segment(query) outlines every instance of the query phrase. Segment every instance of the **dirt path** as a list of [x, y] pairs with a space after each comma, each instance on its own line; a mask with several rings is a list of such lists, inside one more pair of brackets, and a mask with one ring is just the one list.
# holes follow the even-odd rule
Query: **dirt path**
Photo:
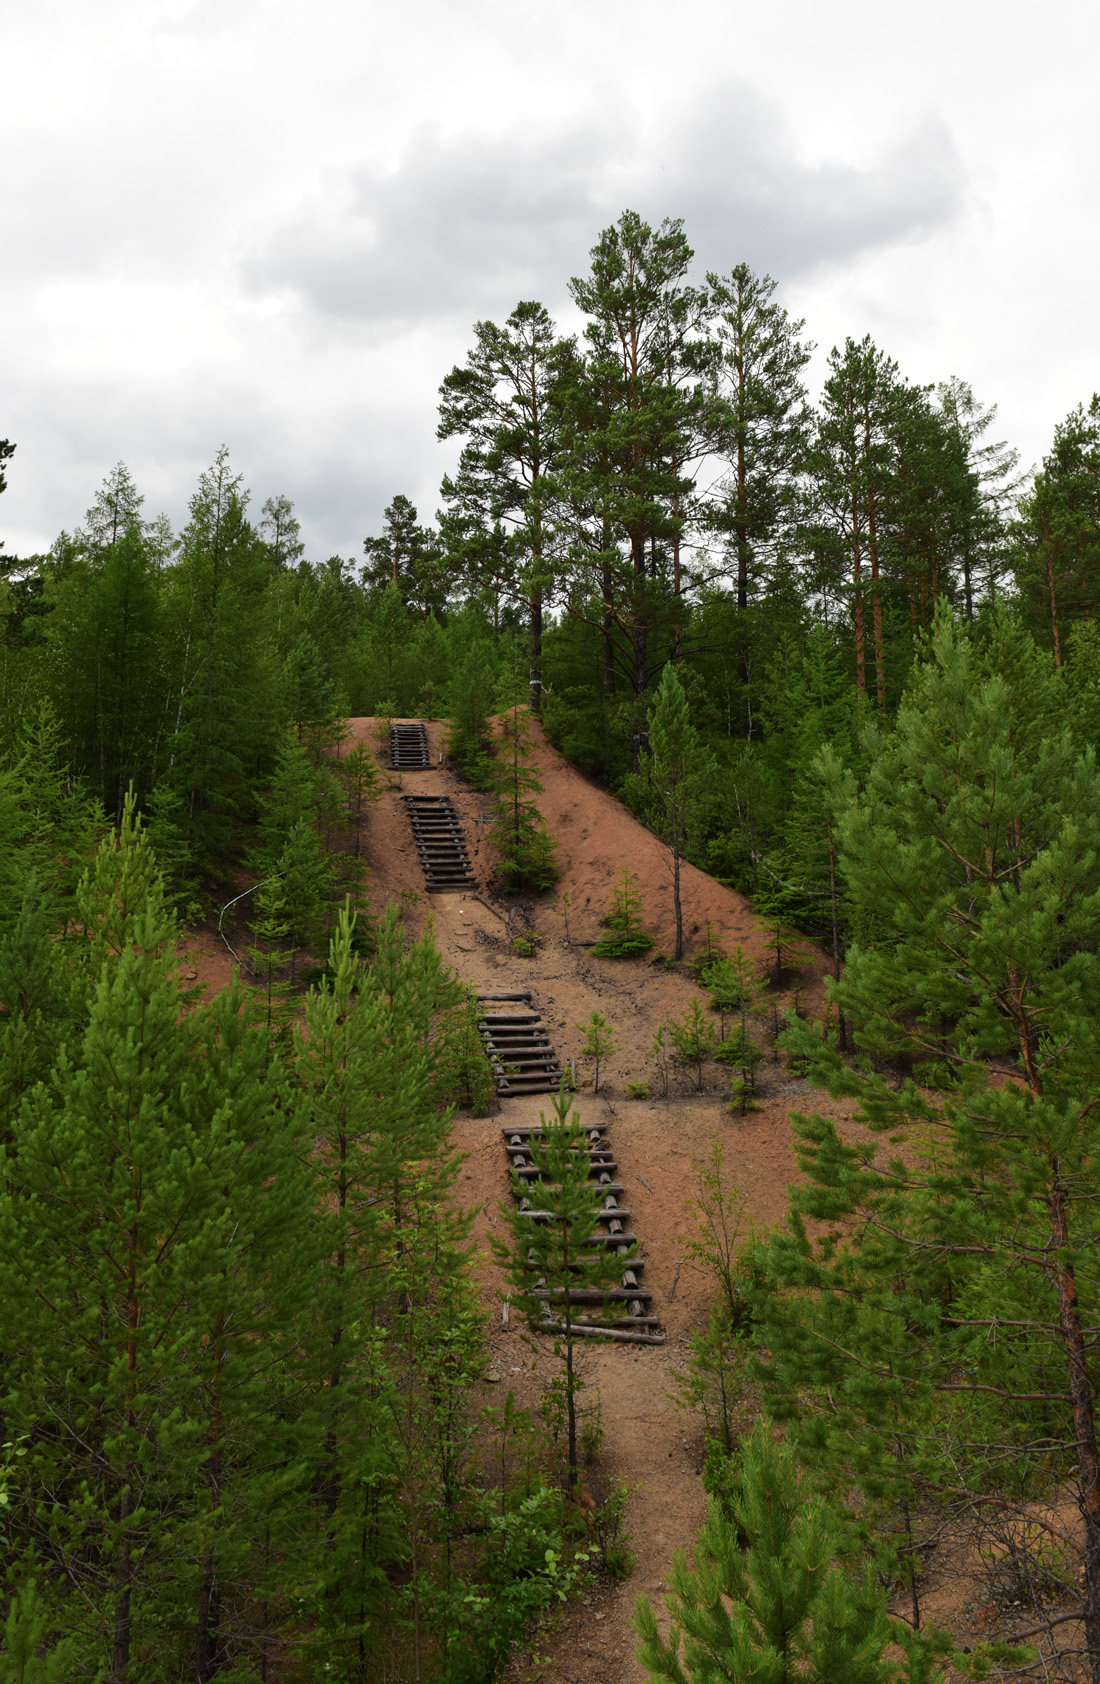
[[[674, 930], [667, 852], [615, 799], [583, 777], [541, 740], [534, 751], [545, 790], [538, 803], [559, 845], [560, 883], [547, 895], [509, 903], [493, 899], [488, 797], [474, 790], [446, 764], [441, 724], [428, 726], [433, 768], [394, 775], [363, 829], [374, 909], [400, 898], [414, 930], [431, 926], [444, 959], [465, 979], [490, 992], [530, 987], [562, 1061], [578, 1060], [580, 1115], [606, 1121], [646, 1266], [645, 1280], [668, 1335], [664, 1347], [642, 1348], [591, 1341], [585, 1348], [585, 1402], [600, 1401], [605, 1444], [588, 1478], [598, 1492], [621, 1478], [632, 1488], [627, 1520], [636, 1565], [628, 1580], [571, 1602], [553, 1628], [538, 1635], [539, 1668], [520, 1660], [512, 1675], [538, 1677], [547, 1684], [642, 1684], [630, 1619], [635, 1596], [644, 1589], [657, 1604], [675, 1549], [689, 1549], [705, 1511], [701, 1480], [702, 1434], [698, 1418], [676, 1406], [673, 1370], [687, 1361], [691, 1329], [705, 1325], [714, 1289], [686, 1256], [683, 1241], [700, 1168], [716, 1133], [724, 1146], [727, 1166], [758, 1226], [780, 1222], [795, 1169], [788, 1116], [793, 1107], [847, 1115], [776, 1063], [763, 1065], [759, 1110], [736, 1119], [720, 1096], [729, 1079], [713, 1065], [703, 1095], [691, 1094], [674, 1074], [668, 1098], [627, 1100], [625, 1084], [649, 1079], [660, 1090], [650, 1048], [659, 1023], [681, 1015], [692, 1000], [704, 998], [688, 976], [648, 962], [600, 960], [589, 950], [624, 862], [636, 873], [647, 926], [670, 952]], [[518, 1405], [532, 1409], [556, 1367], [549, 1339], [534, 1340], [515, 1324], [501, 1326], [503, 1279], [488, 1255], [488, 1238], [501, 1229], [498, 1206], [509, 1194], [501, 1123], [534, 1123], [547, 1102], [534, 1096], [509, 1100], [491, 1118], [458, 1117], [454, 1140], [466, 1157], [457, 1189], [464, 1204], [476, 1210], [475, 1234], [482, 1254], [477, 1270], [490, 1329], [485, 1401], [513, 1389]], [[475, 874], [490, 906], [466, 894], [427, 895], [401, 794], [448, 794], [463, 820]], [[697, 944], [707, 919], [727, 950], [740, 942], [762, 966], [765, 947], [746, 899], [686, 865], [682, 892], [688, 950]], [[618, 1044], [595, 1097], [581, 1053], [583, 1024], [597, 1008], [611, 1018]], [[220, 984], [228, 975], [230, 956], [216, 936], [201, 933], [189, 941], [197, 980]], [[822, 968], [818, 964], [797, 978], [801, 1000], [812, 1006], [820, 997]], [[512, 940], [534, 928], [544, 938], [534, 959], [517, 955]], [[355, 719], [350, 740], [378, 747], [372, 720]]]
[[[667, 1099], [626, 1100], [625, 1084], [656, 1077], [649, 1053], [657, 1026], [703, 997], [688, 976], [656, 964], [595, 959], [589, 950], [624, 862], [636, 873], [649, 927], [670, 951], [674, 930], [667, 852], [617, 801], [571, 768], [543, 741], [535, 749], [544, 791], [538, 803], [558, 844], [562, 877], [554, 892], [493, 910], [467, 895], [426, 895], [400, 794], [449, 794], [463, 819], [476, 875], [486, 896], [493, 863], [487, 832], [489, 801], [446, 766], [442, 726], [428, 726], [434, 769], [404, 774], [371, 815], [366, 839], [374, 904], [402, 894], [415, 927], [432, 917], [436, 942], [460, 976], [489, 991], [531, 988], [562, 1060], [579, 1059], [579, 1113], [608, 1122], [625, 1195], [646, 1261], [646, 1280], [668, 1333], [664, 1347], [640, 1348], [591, 1342], [585, 1349], [586, 1401], [600, 1400], [605, 1445], [589, 1478], [599, 1487], [624, 1478], [632, 1489], [627, 1519], [636, 1565], [628, 1580], [571, 1603], [552, 1630], [540, 1635], [541, 1679], [567, 1684], [642, 1681], [629, 1614], [639, 1590], [659, 1598], [675, 1549], [689, 1549], [705, 1511], [700, 1479], [702, 1433], [697, 1418], [676, 1406], [673, 1369], [686, 1363], [691, 1328], [705, 1324], [713, 1289], [682, 1245], [700, 1167], [717, 1132], [729, 1167], [758, 1225], [781, 1221], [795, 1168], [787, 1116], [793, 1106], [836, 1112], [831, 1102], [777, 1064], [764, 1066], [760, 1110], [735, 1119], [719, 1096], [725, 1077], [712, 1066], [705, 1094], [691, 1096], [675, 1078]], [[503, 1101], [503, 1114], [458, 1120], [454, 1138], [467, 1157], [458, 1187], [463, 1202], [477, 1209], [476, 1236], [485, 1253], [509, 1190], [501, 1124], [534, 1122], [547, 1103], [534, 1097]], [[490, 1326], [489, 1398], [511, 1387], [519, 1404], [532, 1408], [555, 1367], [550, 1342], [501, 1325], [502, 1278], [486, 1254], [478, 1268]], [[745, 899], [688, 865], [682, 893], [690, 950], [708, 918], [726, 949], [739, 942], [762, 963], [764, 944]], [[619, 1045], [595, 1096], [580, 1053], [583, 1024], [597, 1008], [614, 1024]], [[532, 927], [544, 937], [535, 959], [514, 953], [513, 937]], [[820, 996], [821, 969], [800, 976], [801, 997], [812, 1004]], [[352, 738], [373, 741], [372, 721], [354, 720]], [[561, 898], [569, 893], [568, 940]]]

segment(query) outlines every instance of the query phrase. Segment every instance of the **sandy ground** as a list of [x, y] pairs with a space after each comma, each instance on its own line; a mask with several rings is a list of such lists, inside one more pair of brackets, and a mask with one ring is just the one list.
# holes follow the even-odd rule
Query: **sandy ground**
[[[691, 1328], [705, 1325], [714, 1287], [684, 1251], [699, 1170], [717, 1133], [728, 1168], [758, 1226], [781, 1222], [795, 1168], [788, 1115], [791, 1108], [847, 1117], [848, 1113], [771, 1058], [761, 1066], [759, 1108], [741, 1119], [722, 1101], [729, 1074], [712, 1063], [701, 1095], [674, 1073], [667, 1099], [627, 1100], [626, 1083], [657, 1080], [649, 1051], [657, 1026], [704, 997], [688, 974], [648, 962], [597, 959], [589, 950], [624, 862], [636, 873], [647, 926], [667, 953], [675, 944], [668, 851], [615, 800], [568, 765], [540, 738], [534, 751], [544, 787], [539, 804], [559, 845], [560, 883], [545, 895], [508, 903], [493, 894], [488, 797], [474, 790], [446, 762], [441, 724], [428, 726], [434, 766], [428, 771], [385, 774], [389, 784], [364, 829], [374, 908], [400, 897], [414, 930], [431, 923], [443, 956], [462, 977], [489, 991], [531, 988], [561, 1060], [578, 1060], [580, 1115], [606, 1121], [646, 1266], [645, 1279], [668, 1334], [664, 1347], [642, 1348], [591, 1341], [586, 1348], [586, 1402], [599, 1395], [606, 1443], [589, 1478], [596, 1490], [622, 1478], [632, 1487], [627, 1522], [637, 1565], [628, 1580], [573, 1602], [538, 1642], [542, 1680], [579, 1684], [644, 1680], [629, 1620], [635, 1596], [644, 1589], [657, 1602], [675, 1550], [689, 1549], [703, 1515], [701, 1423], [676, 1404], [673, 1370], [686, 1361]], [[458, 1117], [454, 1141], [466, 1156], [459, 1185], [461, 1200], [477, 1211], [475, 1234], [485, 1252], [477, 1268], [490, 1328], [486, 1400], [513, 1388], [518, 1404], [531, 1408], [555, 1366], [549, 1343], [501, 1323], [502, 1278], [488, 1256], [488, 1239], [500, 1229], [498, 1204], [509, 1196], [501, 1124], [538, 1121], [540, 1099], [506, 1099], [490, 1118]], [[464, 824], [483, 902], [468, 895], [426, 895], [401, 793], [449, 794]], [[682, 890], [688, 951], [697, 945], [706, 919], [727, 951], [739, 942], [764, 966], [764, 941], [746, 899], [687, 864]], [[611, 1019], [619, 1046], [593, 1096], [580, 1027], [597, 1008]], [[230, 973], [231, 954], [215, 934], [200, 931], [187, 941], [195, 978], [219, 986]], [[810, 1008], [820, 1000], [824, 964], [815, 957], [794, 979], [779, 1005], [797, 997]], [[513, 938], [533, 928], [544, 938], [535, 959], [515, 954]], [[372, 720], [356, 719], [350, 739], [377, 745]]]

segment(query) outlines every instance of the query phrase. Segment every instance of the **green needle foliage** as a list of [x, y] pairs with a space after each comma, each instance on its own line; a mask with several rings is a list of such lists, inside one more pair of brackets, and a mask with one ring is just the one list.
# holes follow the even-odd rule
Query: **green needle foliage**
[[197, 1677], [211, 1676], [221, 1650], [219, 1584], [242, 1568], [261, 1576], [254, 1548], [259, 1530], [277, 1533], [295, 1473], [273, 1480], [267, 1455], [286, 1460], [280, 1410], [320, 1259], [314, 1243], [314, 1191], [299, 1111], [288, 1099], [283, 1074], [236, 990], [189, 1014], [174, 976], [174, 925], [129, 798], [118, 838], [106, 841], [79, 892], [80, 916], [88, 937], [87, 1031], [60, 1053], [52, 1081], [35, 1088], [16, 1114], [0, 1172], [0, 1273], [11, 1322], [6, 1336], [5, 1417], [13, 1432], [30, 1436], [8, 1509], [29, 1549], [61, 1567], [80, 1595], [68, 1603], [70, 1627], [88, 1663], [124, 1681], [136, 1652], [156, 1630], [169, 1648], [195, 1633]]
[[346, 811], [354, 831], [354, 858], [358, 861], [361, 853], [363, 824], [366, 808], [382, 799], [381, 779], [377, 762], [364, 740], [360, 739], [338, 764], [338, 769], [344, 784]]
[[639, 957], [650, 951], [654, 944], [654, 938], [643, 929], [641, 897], [633, 886], [636, 881], [635, 875], [625, 864], [613, 890], [611, 908], [601, 921], [603, 925], [611, 933], [594, 944], [592, 951], [596, 956], [623, 958]]
[[673, 1621], [668, 1642], [662, 1638], [647, 1597], [638, 1597], [633, 1623], [643, 1641], [637, 1654], [654, 1684], [759, 1684], [890, 1684], [893, 1679], [928, 1684], [939, 1677], [934, 1658], [951, 1647], [939, 1634], [921, 1639], [888, 1616], [886, 1598], [868, 1567], [860, 1580], [849, 1576], [834, 1564], [844, 1534], [823, 1502], [813, 1497], [797, 1467], [790, 1445], [779, 1444], [762, 1424], [742, 1446], [741, 1468], [727, 1481], [721, 1504], [712, 1497], [707, 1521], [697, 1541], [693, 1570], [681, 1551], [670, 1576], [671, 1594], [665, 1599]]
[[601, 1062], [605, 1063], [617, 1050], [613, 1027], [605, 1014], [594, 1010], [588, 1023], [583, 1026], [585, 1038], [582, 1048], [582, 1057], [593, 1061], [593, 1094], [598, 1093]]
[[1100, 1301], [1095, 1170], [1100, 1141], [1095, 1095], [1100, 1059], [1100, 875], [1094, 843], [1100, 821], [1095, 763], [1063, 726], [1064, 693], [1049, 663], [1005, 616], [969, 637], [944, 612], [893, 730], [873, 737], [866, 791], [837, 795], [843, 867], [862, 931], [832, 996], [853, 1024], [861, 1061], [853, 1068], [815, 1028], [792, 1020], [785, 1039], [815, 1081], [854, 1101], [865, 1132], [843, 1140], [832, 1120], [796, 1118], [806, 1185], [793, 1196], [791, 1233], [771, 1245], [768, 1269], [787, 1292], [763, 1297], [767, 1407], [791, 1424], [802, 1454], [862, 1491], [868, 1523], [885, 1511], [900, 1521], [893, 1549], [878, 1543], [887, 1570], [918, 1591], [921, 1516], [934, 1492], [946, 1504], [996, 1500], [1009, 1507], [1071, 1489], [1082, 1509], [1081, 1604], [1092, 1677], [1100, 1676], [1100, 1470], [1091, 1346]]
[[649, 716], [649, 741], [652, 757], [649, 773], [659, 799], [662, 835], [670, 851], [673, 882], [673, 899], [676, 934], [674, 956], [677, 961], [683, 958], [683, 918], [681, 898], [681, 860], [688, 841], [698, 801], [705, 783], [713, 777], [714, 767], [690, 721], [687, 699], [673, 663], [665, 667]]
[[571, 1292], [601, 1293], [620, 1285], [622, 1274], [634, 1255], [634, 1247], [623, 1254], [600, 1242], [599, 1214], [604, 1200], [601, 1187], [590, 1178], [589, 1140], [565, 1088], [552, 1100], [553, 1122], [540, 1113], [541, 1138], [529, 1141], [529, 1158], [542, 1179], [531, 1183], [513, 1173], [516, 1207], [502, 1205], [500, 1209], [511, 1235], [511, 1246], [495, 1240], [492, 1247], [531, 1326], [544, 1329], [549, 1321], [556, 1330], [555, 1351], [562, 1363], [569, 1483], [574, 1485], [578, 1478], [577, 1429], [577, 1398], [583, 1383], [577, 1369], [578, 1323], [592, 1325], [608, 1319], [599, 1302], [583, 1308], [571, 1302]]
[[711, 1023], [706, 1019], [698, 1000], [692, 1000], [680, 1020], [669, 1022], [665, 1027], [678, 1060], [688, 1075], [695, 1092], [701, 1092], [703, 1087], [703, 1067], [706, 1060], [714, 1056], [718, 1043]]
[[504, 716], [502, 732], [487, 779], [493, 796], [493, 824], [491, 836], [499, 855], [498, 873], [502, 889], [508, 893], [546, 890], [557, 880], [556, 843], [545, 829], [545, 823], [535, 798], [544, 788], [533, 766], [523, 756], [530, 743], [529, 714], [515, 702]]

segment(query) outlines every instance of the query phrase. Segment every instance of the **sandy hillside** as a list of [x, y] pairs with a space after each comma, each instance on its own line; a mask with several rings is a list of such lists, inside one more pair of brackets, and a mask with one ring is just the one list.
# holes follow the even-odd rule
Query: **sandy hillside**
[[[441, 724], [430, 724], [431, 770], [386, 774], [389, 784], [364, 829], [375, 909], [399, 897], [415, 930], [431, 920], [441, 953], [462, 977], [489, 992], [531, 988], [561, 1060], [578, 1059], [580, 1115], [606, 1121], [646, 1266], [645, 1280], [667, 1331], [667, 1343], [652, 1349], [590, 1341], [585, 1355], [588, 1400], [600, 1395], [606, 1446], [589, 1478], [598, 1492], [622, 1477], [633, 1487], [628, 1520], [637, 1565], [628, 1582], [571, 1604], [554, 1630], [540, 1635], [539, 1652], [551, 1658], [539, 1676], [551, 1684], [617, 1684], [646, 1677], [634, 1659], [630, 1612], [637, 1591], [658, 1592], [676, 1548], [689, 1548], [705, 1507], [698, 1473], [703, 1439], [696, 1419], [675, 1406], [672, 1370], [686, 1360], [690, 1330], [705, 1323], [713, 1289], [684, 1251], [688, 1204], [715, 1133], [756, 1224], [778, 1223], [786, 1209], [786, 1188], [795, 1173], [787, 1112], [793, 1108], [848, 1114], [771, 1059], [760, 1067], [760, 1109], [736, 1119], [721, 1099], [729, 1078], [720, 1066], [710, 1065], [702, 1096], [674, 1074], [667, 1099], [625, 1100], [626, 1083], [656, 1079], [649, 1049], [658, 1026], [703, 996], [688, 976], [645, 961], [601, 960], [588, 951], [624, 861], [636, 873], [647, 925], [664, 951], [673, 949], [674, 930], [668, 852], [616, 800], [570, 767], [540, 738], [534, 751], [545, 790], [538, 802], [558, 843], [562, 880], [549, 894], [507, 903], [493, 895], [488, 797], [474, 790], [446, 763]], [[449, 794], [462, 818], [483, 901], [465, 894], [426, 895], [401, 794]], [[483, 1247], [499, 1225], [498, 1203], [509, 1196], [501, 1124], [538, 1121], [540, 1099], [507, 1099], [491, 1118], [459, 1117], [454, 1133], [466, 1157], [459, 1188], [463, 1202], [477, 1210], [476, 1235]], [[486, 1254], [477, 1270], [489, 1317], [491, 1356], [485, 1387], [486, 1401], [512, 1386], [519, 1404], [532, 1407], [555, 1366], [549, 1342], [501, 1325], [502, 1278]], [[726, 949], [739, 942], [763, 962], [763, 943], [746, 899], [687, 864], [683, 878], [685, 933], [689, 952], [708, 918]], [[581, 1054], [582, 1025], [596, 1008], [610, 1017], [619, 1043], [595, 1098]], [[232, 959], [217, 937], [202, 933], [190, 940], [197, 979], [216, 984], [228, 974]], [[821, 963], [794, 978], [802, 1003], [820, 999]], [[536, 958], [514, 953], [513, 938], [532, 928], [544, 937]], [[355, 719], [348, 747], [361, 738], [377, 748], [372, 720]], [[569, 895], [569, 941], [561, 899]]]

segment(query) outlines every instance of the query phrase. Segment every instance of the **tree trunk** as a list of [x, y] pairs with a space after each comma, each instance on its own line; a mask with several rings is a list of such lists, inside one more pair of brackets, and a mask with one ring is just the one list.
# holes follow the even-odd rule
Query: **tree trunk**
[[1064, 1189], [1056, 1179], [1047, 1194], [1053, 1260], [1050, 1271], [1057, 1291], [1061, 1328], [1067, 1356], [1075, 1432], [1080, 1508], [1085, 1530], [1083, 1581], [1082, 1587], [1085, 1631], [1088, 1654], [1088, 1672], [1091, 1684], [1100, 1684], [1100, 1455], [1097, 1444], [1094, 1401], [1090, 1382], [1073, 1263], [1061, 1261], [1070, 1246]]
[[1047, 564], [1047, 576], [1050, 604], [1055, 662], [1056, 668], [1061, 669], [1062, 665], [1058, 614], [1053, 559], [1053, 549], [1048, 538], [1046, 546]]
[[[110, 1684], [127, 1684], [131, 1636], [131, 1566], [129, 1542], [123, 1542], [115, 1579], [116, 1592]], [[129, 1485], [124, 1489], [119, 1506], [120, 1519], [124, 1524], [129, 1512]]]
[[541, 674], [543, 617], [543, 594], [541, 586], [537, 586], [532, 593], [531, 602], [531, 636], [530, 659], [530, 711], [534, 717], [540, 717], [542, 684]]
[[675, 928], [676, 932], [674, 957], [679, 962], [683, 956], [683, 929], [680, 876], [681, 846], [679, 828], [673, 830], [672, 846]]
[[856, 650], [856, 680], [859, 696], [866, 695], [865, 637], [862, 592], [862, 561], [861, 516], [856, 496], [854, 476], [850, 487], [852, 494], [852, 554], [853, 576], [853, 610]]
[[[613, 630], [614, 626], [613, 601], [614, 596], [611, 564], [605, 560], [602, 570], [602, 612], [604, 645], [603, 678], [605, 694], [613, 693], [615, 682]], [[602, 539], [605, 554], [609, 551], [611, 542], [609, 522], [605, 519], [603, 525]]]
[[220, 1609], [220, 1594], [213, 1555], [208, 1551], [203, 1560], [198, 1605], [198, 1624], [195, 1657], [195, 1684], [209, 1684], [219, 1669], [216, 1652]]
[[868, 498], [868, 547], [872, 588], [872, 613], [877, 697], [879, 712], [886, 714], [886, 688], [881, 597], [879, 590], [879, 554], [877, 536], [877, 511], [875, 498], [872, 493]]

